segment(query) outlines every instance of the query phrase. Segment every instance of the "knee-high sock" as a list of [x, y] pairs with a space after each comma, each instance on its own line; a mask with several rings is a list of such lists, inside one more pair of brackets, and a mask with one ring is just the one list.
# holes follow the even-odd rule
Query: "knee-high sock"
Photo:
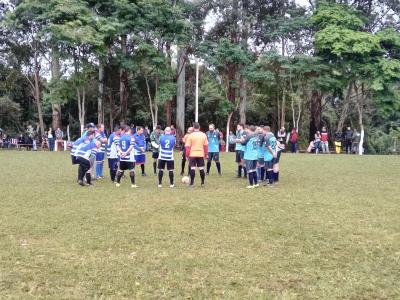
[[120, 183], [122, 177], [124, 173], [124, 171], [120, 171], [118, 170], [116, 175], [117, 183]]
[[253, 181], [256, 186], [258, 183], [257, 172], [252, 172], [253, 176]]
[[194, 184], [195, 174], [195, 169], [190, 169], [190, 185], [193, 185]]
[[182, 159], [181, 166], [181, 174], [184, 174], [185, 167], [186, 161], [187, 160]]
[[217, 168], [218, 174], [221, 174], [221, 166], [220, 162], [216, 162], [216, 166]]
[[99, 164], [100, 170], [100, 177], [103, 177], [103, 171], [104, 163], [103, 162]]
[[248, 176], [247, 175], [247, 170], [245, 166], [243, 166], [244, 177]]
[[170, 185], [173, 185], [174, 183], [174, 172], [175, 171], [171, 170], [169, 172]]
[[91, 175], [88, 171], [86, 174], [86, 180], [88, 184], [91, 184]]
[[84, 168], [80, 165], [79, 164], [78, 173], [78, 180], [83, 180], [83, 179], [85, 175], [83, 169]]
[[96, 173], [95, 171], [95, 177], [100, 177], [100, 163], [97, 163], [96, 161], [96, 168], [95, 166], [96, 171], [95, 169]]
[[269, 184], [273, 184], [274, 182], [274, 175], [273, 170], [269, 170], [267, 171], [268, 175], [268, 178]]
[[163, 174], [164, 173], [163, 170], [160, 169], [158, 175], [159, 185], [161, 185], [162, 184]]
[[211, 161], [208, 161], [207, 164], [207, 173], [209, 173], [211, 166]]
[[157, 162], [155, 161], [154, 160], [153, 165], [154, 174], [156, 174], [157, 166]]
[[253, 184], [253, 178], [252, 173], [249, 173], [248, 176], [248, 178], [250, 186], [254, 185]]
[[242, 166], [240, 165], [238, 165], [238, 176], [241, 177], [242, 173]]
[[143, 164], [140, 165], [141, 169], [143, 175], [145, 172], [145, 165]]
[[277, 182], [279, 181], [279, 170], [278, 172], [274, 172], [274, 181]]
[[198, 172], [200, 172], [201, 182], [203, 184], [204, 184], [205, 178], [205, 173], [204, 169], [202, 169]]
[[135, 171], [132, 171], [130, 172], [131, 184], [135, 184]]

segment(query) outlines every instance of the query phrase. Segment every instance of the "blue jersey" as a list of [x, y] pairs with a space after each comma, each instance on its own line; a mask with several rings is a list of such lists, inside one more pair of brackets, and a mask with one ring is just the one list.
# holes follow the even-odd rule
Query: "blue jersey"
[[96, 131], [95, 134], [95, 139], [101, 142], [101, 146], [99, 150], [99, 152], [103, 152], [104, 153], [106, 148], [107, 142], [100, 141], [103, 140], [106, 136], [106, 135], [104, 131], [103, 132], [99, 131]]
[[117, 150], [116, 147], [115, 142], [118, 138], [119, 140], [119, 134], [118, 136], [115, 132], [110, 135], [110, 136], [107, 143], [107, 157], [113, 159], [118, 158]]
[[258, 143], [259, 145], [258, 139], [259, 139], [258, 135], [252, 134], [248, 134], [250, 135], [247, 135], [243, 144], [245, 145], [244, 154], [244, 159], [247, 160], [258, 160]]
[[142, 148], [146, 149], [146, 144], [145, 135], [143, 134], [137, 135], [139, 134], [135, 133], [134, 136], [135, 141], [137, 146], [137, 148], [135, 148], [135, 152], [134, 155], [144, 155], [144, 152], [143, 152], [139, 149]]
[[260, 134], [258, 137], [258, 146], [257, 144], [258, 148], [257, 147], [258, 154], [258, 158], [260, 158], [264, 159], [266, 149], [264, 145], [264, 135]]
[[[236, 151], [242, 151], [244, 150], [244, 146], [239, 142], [240, 143], [236, 143], [235, 148]], [[243, 131], [237, 131], [236, 134], [236, 138], [239, 139], [242, 137], [243, 133]]]
[[80, 144], [82, 144], [86, 139], [86, 137], [82, 136], [84, 137], [82, 137], [78, 139], [73, 143], [71, 151], [71, 155], [74, 156], [76, 155], [76, 151]]
[[174, 149], [176, 142], [176, 137], [170, 134], [164, 134], [160, 136], [160, 138], [159, 159], [167, 161], [173, 161], [173, 155]]
[[115, 144], [118, 150], [119, 148], [121, 152], [126, 153], [127, 153], [127, 155], [123, 157], [119, 154], [120, 161], [127, 161], [134, 162], [134, 159], [133, 150], [135, 146], [135, 141], [132, 135], [124, 134], [117, 139], [115, 139]]
[[214, 130], [215, 131], [208, 131], [206, 134], [208, 141], [208, 152], [211, 153], [215, 153], [219, 152], [219, 144], [220, 136], [218, 131]]
[[270, 161], [273, 159], [273, 155], [267, 148], [267, 147], [271, 147], [274, 153], [276, 151], [277, 141], [273, 133], [267, 133], [264, 138], [264, 143], [263, 143], [266, 150], [265, 151], [264, 160], [266, 161]]
[[80, 144], [77, 149], [76, 152], [75, 156], [77, 157], [81, 157], [87, 159], [92, 155], [95, 155], [97, 151], [96, 142], [92, 140], [93, 141], [86, 140], [86, 141]]

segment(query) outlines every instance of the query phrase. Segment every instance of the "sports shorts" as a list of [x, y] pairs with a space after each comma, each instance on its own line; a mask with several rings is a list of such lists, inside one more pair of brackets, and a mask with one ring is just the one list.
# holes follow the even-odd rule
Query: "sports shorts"
[[246, 166], [247, 172], [256, 170], [257, 168], [257, 164], [258, 160], [245, 160], [245, 164]]
[[128, 170], [129, 170], [129, 171], [134, 169], [135, 167], [135, 162], [125, 161], [120, 161], [119, 164], [119, 169], [123, 171]]
[[163, 170], [165, 169], [165, 165], [166, 166], [168, 171], [174, 170], [174, 161], [172, 160], [165, 160], [159, 159], [158, 162], [158, 169]]
[[236, 150], [236, 163], [240, 163], [243, 159], [244, 155], [244, 151], [240, 150]]
[[197, 167], [201, 168], [205, 166], [204, 158], [202, 157], [189, 157], [189, 165], [192, 169], [192, 167]]
[[220, 161], [219, 160], [219, 152], [208, 152], [208, 161], [212, 161], [214, 160], [216, 162]]

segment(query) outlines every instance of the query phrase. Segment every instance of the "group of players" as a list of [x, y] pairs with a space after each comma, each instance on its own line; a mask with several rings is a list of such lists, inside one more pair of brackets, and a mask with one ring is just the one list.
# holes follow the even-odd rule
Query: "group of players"
[[[73, 143], [71, 152], [72, 164], [79, 164], [78, 173], [78, 183], [82, 186], [93, 186], [92, 179], [103, 179], [103, 165], [107, 154], [111, 180], [118, 188], [121, 184], [121, 180], [124, 176], [125, 172], [129, 173], [132, 188], [137, 188], [135, 166], [140, 165], [142, 176], [146, 176], [145, 170], [146, 154], [146, 140], [141, 127], [137, 128], [135, 134], [129, 126], [122, 127], [116, 126], [111, 134], [107, 137], [102, 124], [96, 127], [93, 123], [88, 123], [82, 137]], [[270, 187], [279, 182], [279, 159], [284, 146], [277, 141], [269, 126], [257, 126], [237, 125], [236, 137], [228, 142], [235, 143], [237, 170], [237, 178], [248, 178], [249, 182], [248, 189], [260, 187], [260, 182], [266, 181], [265, 185]], [[213, 124], [209, 124], [209, 130], [205, 133], [201, 132], [199, 123], [193, 123], [183, 138], [181, 151], [182, 155], [181, 176], [184, 176], [186, 161], [189, 165], [188, 172], [187, 185], [193, 188], [197, 169], [199, 173], [202, 187], [214, 161], [219, 175], [222, 176], [221, 165], [219, 158], [220, 146], [220, 134]], [[163, 132], [158, 125], [150, 136], [154, 174], [158, 176], [158, 187], [161, 189], [165, 170], [168, 172], [170, 188], [174, 188], [174, 150], [177, 145], [176, 137], [172, 133], [171, 127], [166, 127]]]

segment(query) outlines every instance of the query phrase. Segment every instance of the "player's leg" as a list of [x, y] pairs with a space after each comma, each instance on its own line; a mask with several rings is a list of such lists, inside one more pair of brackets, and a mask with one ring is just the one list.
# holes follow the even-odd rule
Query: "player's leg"
[[193, 186], [194, 184], [195, 175], [196, 167], [196, 158], [192, 157], [189, 157], [189, 161], [190, 171], [190, 185], [188, 186]]
[[240, 155], [240, 151], [238, 150], [236, 150], [236, 157], [235, 162], [236, 162], [238, 167], [237, 174], [237, 178], [241, 178], [242, 172], [242, 167]]
[[119, 164], [119, 165], [116, 175], [116, 182], [117, 180], [116, 186], [118, 187], [120, 186], [120, 182], [126, 168], [126, 163], [125, 161], [121, 161]]
[[247, 178], [247, 171], [246, 164], [244, 158], [244, 151], [242, 151], [240, 152], [241, 162], [243, 169], [244, 178]]
[[201, 186], [204, 186], [205, 180], [205, 165], [204, 158], [200, 157], [202, 158], [197, 158], [197, 167], [198, 165], [201, 181]]
[[133, 187], [137, 187], [135, 183], [135, 164], [134, 162], [130, 162], [129, 171], [129, 173], [131, 181], [131, 186]]
[[209, 175], [209, 170], [210, 172], [211, 165], [214, 155], [215, 154], [210, 152], [208, 153], [207, 166], [207, 175]]
[[183, 176], [184, 174], [185, 167], [186, 161], [186, 155], [184, 149], [182, 152], [181, 170], [180, 175]]
[[153, 167], [154, 175], [158, 174], [157, 173], [157, 162], [159, 154], [158, 152], [154, 152], [152, 153], [153, 163]]
[[215, 161], [218, 173], [221, 176], [222, 175], [221, 170], [221, 165], [219, 159], [219, 153], [215, 153], [214, 156], [214, 161]]
[[266, 162], [267, 176], [268, 181], [267, 184], [268, 186], [272, 186], [274, 182], [274, 178], [273, 165], [273, 160], [271, 160]]
[[167, 161], [167, 168], [169, 175], [170, 184], [170, 188], [173, 188], [174, 186], [174, 161]]
[[159, 168], [158, 177], [158, 187], [162, 187], [162, 182], [164, 173], [165, 165], [165, 161], [161, 159], [158, 162], [158, 170]]
[[277, 183], [279, 182], [279, 164], [281, 153], [281, 151], [280, 150], [277, 154], [277, 158], [275, 159], [274, 160], [273, 170], [274, 176], [274, 182]]
[[[247, 188], [253, 188], [254, 184], [253, 177], [251, 173], [248, 174], [249, 186], [248, 184]], [[247, 169], [250, 169], [251, 165], [251, 162], [253, 162], [249, 160], [245, 160], [245, 162]]]
[[265, 163], [263, 158], [260, 158], [258, 162], [259, 166], [259, 178], [261, 182], [264, 181], [265, 173]]

